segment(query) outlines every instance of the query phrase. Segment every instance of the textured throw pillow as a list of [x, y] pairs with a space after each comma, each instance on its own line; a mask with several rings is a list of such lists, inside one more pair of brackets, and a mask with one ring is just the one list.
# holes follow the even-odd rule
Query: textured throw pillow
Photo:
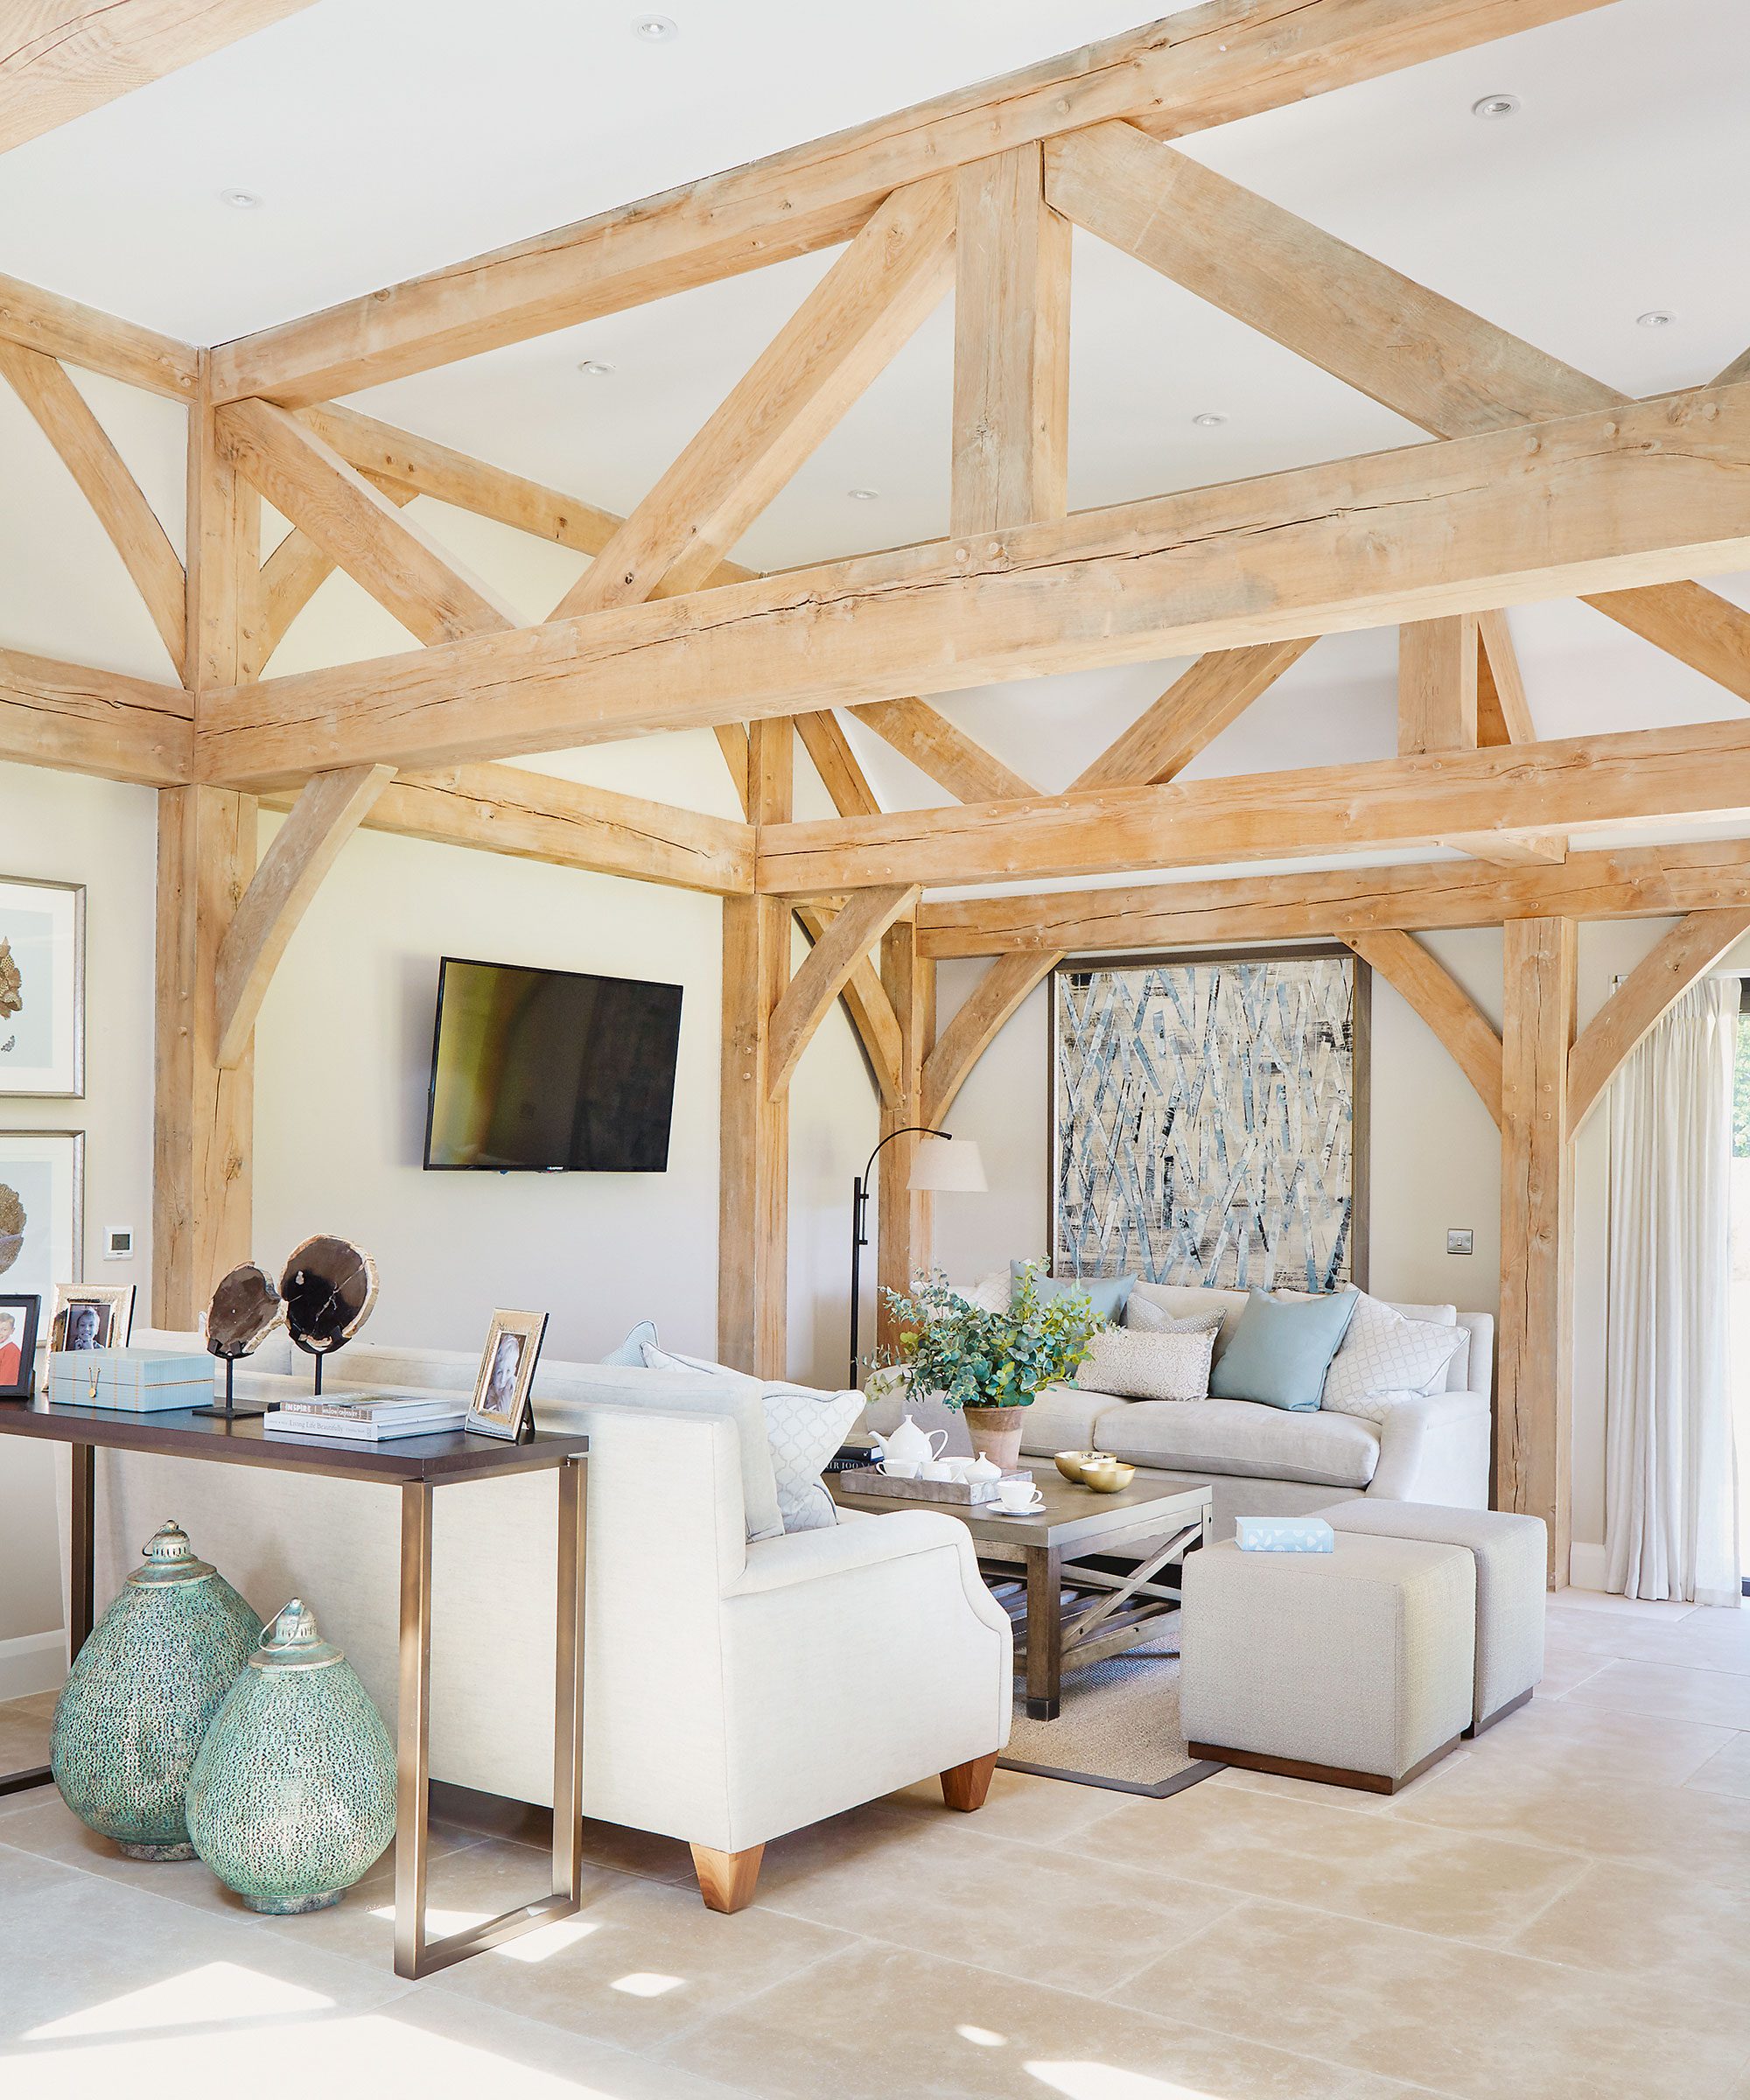
[[[836, 1525], [837, 1511], [820, 1477], [826, 1462], [836, 1454], [863, 1414], [866, 1400], [861, 1392], [828, 1393], [778, 1381], [762, 1385], [761, 1396], [766, 1436], [783, 1530], [786, 1533]], [[646, 1368], [708, 1375], [725, 1368], [678, 1353], [666, 1353], [648, 1343], [643, 1351]]]
[[1321, 1404], [1326, 1409], [1374, 1420], [1382, 1419], [1379, 1402], [1400, 1405], [1404, 1398], [1444, 1389], [1446, 1368], [1468, 1331], [1453, 1326], [1406, 1320], [1386, 1305], [1363, 1293], [1325, 1381]]
[[1250, 1401], [1293, 1411], [1318, 1410], [1326, 1372], [1353, 1317], [1360, 1293], [1352, 1288], [1330, 1296], [1298, 1300], [1279, 1300], [1253, 1288], [1232, 1338], [1211, 1375], [1211, 1396]]
[[1194, 1331], [1163, 1332], [1109, 1327], [1093, 1335], [1089, 1353], [1078, 1368], [1074, 1380], [1080, 1389], [1135, 1399], [1169, 1401], [1202, 1400], [1208, 1396], [1210, 1366], [1218, 1319]]
[[645, 1320], [635, 1326], [620, 1346], [600, 1360], [603, 1364], [622, 1368], [646, 1368], [643, 1349], [645, 1343], [655, 1346], [659, 1339], [654, 1322]]
[[859, 1421], [864, 1404], [862, 1394], [851, 1390], [835, 1394], [783, 1383], [767, 1383], [763, 1390], [764, 1417], [785, 1533], [836, 1526], [837, 1510], [822, 1480], [821, 1474]]
[[1219, 1333], [1225, 1314], [1220, 1307], [1176, 1317], [1134, 1291], [1125, 1305], [1123, 1326], [1127, 1329], [1168, 1334], [1195, 1334], [1208, 1333], [1213, 1338]]
[[[1036, 1272], [1036, 1285], [1041, 1303], [1068, 1295], [1083, 1293], [1089, 1298], [1095, 1312], [1105, 1320], [1116, 1321], [1122, 1317], [1137, 1278], [1130, 1275], [1116, 1278], [1053, 1278]], [[1012, 1292], [1018, 1289], [1029, 1264], [1016, 1258], [1009, 1264]]]
[[974, 1284], [956, 1293], [962, 1298], [982, 1311], [992, 1313], [1009, 1312], [1012, 1299], [1012, 1284], [1009, 1273], [999, 1271], [981, 1278]]

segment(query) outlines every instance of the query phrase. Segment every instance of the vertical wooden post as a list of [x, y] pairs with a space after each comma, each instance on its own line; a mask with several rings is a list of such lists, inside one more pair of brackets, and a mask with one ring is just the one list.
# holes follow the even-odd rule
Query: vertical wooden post
[[1567, 1110], [1567, 1061], [1575, 1026], [1577, 923], [1570, 919], [1508, 920], [1504, 928], [1504, 1020], [1502, 1046], [1502, 1279], [1496, 1448], [1496, 1506], [1541, 1516], [1549, 1527], [1549, 1586], [1566, 1586], [1571, 1543], [1572, 1278], [1572, 1166]]
[[1044, 203], [1042, 147], [1035, 143], [963, 167], [959, 177], [956, 232], [956, 346], [950, 532], [957, 537], [1066, 514], [1070, 227]]
[[[214, 974], [219, 948], [256, 864], [256, 802], [251, 796], [194, 786], [161, 790], [158, 798], [153, 1239], [153, 1323], [164, 1328], [195, 1326], [219, 1276], [250, 1256], [253, 1052], [230, 1072], [218, 1069]], [[185, 682], [193, 692], [198, 721], [203, 692], [234, 684], [256, 673], [259, 616], [259, 499], [243, 485], [217, 447], [202, 352], [198, 396], [190, 410], [186, 562], [188, 599]]]
[[158, 792], [152, 1325], [174, 1330], [195, 1327], [220, 1275], [250, 1257], [253, 1054], [228, 1072], [219, 1069], [214, 973], [220, 944], [256, 866], [256, 798], [210, 788], [191, 786]]
[[1477, 747], [1478, 742], [1478, 621], [1474, 613], [1401, 625], [1399, 631], [1399, 750], [1401, 755]]
[[[769, 1022], [788, 982], [793, 918], [788, 900], [765, 895], [726, 898], [724, 904], [723, 1003], [720, 1138], [718, 1349], [721, 1362], [759, 1376], [781, 1379], [787, 1372], [787, 1269], [788, 1161], [788, 1088], [772, 1100], [766, 1077]], [[750, 816], [755, 824], [788, 822], [792, 806], [794, 727], [788, 717], [752, 724], [749, 748]]]
[[[881, 976], [900, 1030], [900, 1091], [896, 1101], [881, 1104], [879, 1135], [906, 1130], [923, 1123], [922, 1067], [934, 1040], [934, 962], [918, 954], [914, 923], [900, 920], [882, 937]], [[913, 1278], [931, 1266], [932, 1198], [907, 1187], [918, 1138], [907, 1134], [884, 1146], [878, 1160], [877, 1251], [878, 1308], [877, 1344], [884, 1348], [893, 1345], [897, 1332], [880, 1292], [907, 1290]]]

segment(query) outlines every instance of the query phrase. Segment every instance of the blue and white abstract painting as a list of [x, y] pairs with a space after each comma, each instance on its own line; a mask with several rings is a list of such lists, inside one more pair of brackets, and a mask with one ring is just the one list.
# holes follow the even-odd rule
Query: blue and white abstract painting
[[1054, 974], [1054, 1269], [1059, 1276], [1135, 1273], [1163, 1284], [1332, 1291], [1353, 1280], [1356, 1123], [1355, 958], [1345, 956], [1237, 959], [1060, 970]]

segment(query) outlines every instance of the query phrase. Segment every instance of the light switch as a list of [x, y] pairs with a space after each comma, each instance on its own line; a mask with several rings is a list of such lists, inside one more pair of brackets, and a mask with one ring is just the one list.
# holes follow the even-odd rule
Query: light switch
[[1446, 1238], [1446, 1251], [1451, 1255], [1472, 1256], [1473, 1252], [1474, 1233], [1471, 1228], [1448, 1228]]

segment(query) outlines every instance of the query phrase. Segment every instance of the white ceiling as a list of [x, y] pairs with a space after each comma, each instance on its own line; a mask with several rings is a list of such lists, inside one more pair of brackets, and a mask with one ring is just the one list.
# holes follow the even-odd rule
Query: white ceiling
[[[661, 0], [682, 32], [670, 46], [639, 46], [620, 0], [422, 0], [416, 36], [397, 0], [324, 0], [298, 16], [0, 158], [0, 270], [199, 342], [219, 341], [1132, 25], [1138, 0], [892, 0], [875, 15], [767, 0]], [[1594, 13], [1204, 134], [1187, 145], [1200, 159], [1632, 395], [1703, 382], [1750, 343], [1750, 127], [1742, 121], [1750, 11], [1741, 0], [1621, 0]], [[1074, 257], [1071, 500], [1078, 508], [1422, 439], [1403, 420], [1079, 233]], [[822, 254], [361, 394], [368, 411], [620, 511], [634, 505], [827, 268]], [[745, 538], [740, 558], [769, 568], [936, 536], [946, 528], [952, 312], [945, 302]], [[36, 428], [0, 388], [0, 645], [164, 677], [167, 660], [112, 550]], [[1741, 704], [1582, 606], [1516, 610], [1511, 620], [1543, 734], [1734, 716]], [[1395, 637], [1390, 631], [1325, 640], [1197, 761], [1195, 775], [1385, 755], [1395, 747]], [[1042, 788], [1061, 787], [1166, 685], [1176, 667], [1156, 664], [984, 690], [941, 704]], [[552, 760], [553, 769], [712, 807], [727, 794], [708, 738], [668, 738]], [[582, 564], [571, 556], [421, 501], [430, 528], [538, 618]], [[80, 379], [172, 534], [180, 536], [181, 419], [172, 405]], [[413, 646], [391, 619], [340, 578], [326, 586], [274, 662], [276, 672]], [[852, 733], [890, 807], [939, 802], [942, 795], [856, 724]], [[1502, 88], [1522, 99], [1513, 119], [1480, 122], [1469, 105]], [[218, 200], [233, 186], [261, 192], [265, 208], [242, 214]], [[1678, 325], [1656, 332], [1634, 323], [1651, 306], [1675, 310]], [[606, 380], [576, 372], [585, 355], [614, 364]], [[1206, 431], [1190, 417], [1211, 408], [1230, 420]], [[1750, 578], [1723, 584], [1750, 604]]]

